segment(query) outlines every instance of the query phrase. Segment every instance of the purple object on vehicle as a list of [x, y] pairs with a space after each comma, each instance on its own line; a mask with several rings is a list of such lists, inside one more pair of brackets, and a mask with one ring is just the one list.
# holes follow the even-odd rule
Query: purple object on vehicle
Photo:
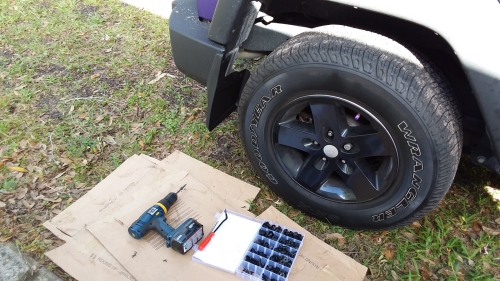
[[216, 6], [218, 0], [197, 0], [197, 2], [198, 16], [203, 19], [208, 20], [212, 20]]

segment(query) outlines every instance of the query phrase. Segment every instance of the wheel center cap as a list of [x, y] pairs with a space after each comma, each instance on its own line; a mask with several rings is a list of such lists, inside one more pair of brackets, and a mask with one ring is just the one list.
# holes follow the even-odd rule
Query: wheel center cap
[[323, 149], [325, 155], [330, 158], [334, 158], [338, 156], [338, 150], [335, 146], [331, 145], [325, 145]]

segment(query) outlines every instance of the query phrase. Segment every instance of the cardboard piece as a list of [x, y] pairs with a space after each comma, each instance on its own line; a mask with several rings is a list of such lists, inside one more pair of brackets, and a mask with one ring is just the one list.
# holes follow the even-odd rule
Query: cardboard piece
[[175, 169], [180, 169], [186, 171], [192, 176], [220, 197], [225, 202], [239, 210], [249, 208], [248, 200], [253, 201], [260, 189], [256, 187], [224, 173], [179, 151], [175, 151], [159, 163], [158, 166], [168, 170]]
[[[160, 173], [157, 179], [162, 178], [166, 185], [166, 177], [180, 171], [178, 167], [182, 166], [189, 167], [195, 171], [201, 171], [201, 180], [211, 184], [210, 178], [206, 176], [213, 168], [182, 153], [175, 152], [164, 160], [169, 162], [161, 170], [157, 165], [160, 161], [145, 155], [135, 155], [128, 159], [112, 173], [81, 198], [54, 218], [44, 223], [45, 227], [67, 243], [47, 253], [48, 257], [78, 280], [136, 280], [133, 276], [127, 271], [85, 227], [87, 223], [101, 219], [125, 206], [133, 206], [132, 202], [140, 202], [147, 197], [148, 191], [151, 187], [146, 185], [152, 179], [141, 175], [151, 173], [143, 168], [147, 167]], [[240, 200], [232, 200], [236, 206], [248, 206], [246, 200], [253, 200], [259, 191], [259, 188], [247, 184], [226, 175], [232, 185], [222, 185], [216, 190], [222, 195], [226, 194], [225, 187], [242, 195]], [[126, 178], [131, 182], [137, 183], [123, 192], [114, 193], [117, 187], [123, 187], [121, 179]], [[103, 212], [88, 212], [86, 210], [99, 209], [103, 202], [108, 203], [112, 201]], [[70, 236], [60, 231], [59, 227], [64, 230], [71, 229]], [[177, 159], [182, 159], [182, 163], [176, 164]], [[182, 178], [186, 175], [184, 171], [184, 176], [181, 174], [177, 175]], [[101, 200], [93, 200], [97, 197]], [[140, 192], [145, 189], [145, 193]], [[175, 182], [174, 178], [170, 179]]]
[[79, 239], [68, 239], [65, 244], [57, 248], [46, 253], [47, 256], [74, 278], [78, 280], [107, 281], [111, 280], [124, 281], [135, 281], [136, 279], [123, 267], [119, 263], [89, 231], [79, 233]]
[[273, 207], [271, 206], [256, 218], [263, 220], [268, 220], [301, 232], [305, 233], [304, 244], [300, 250], [290, 273], [289, 280], [301, 280], [328, 281], [344, 280], [349, 281], [364, 280], [367, 270], [367, 268], [346, 255], [325, 243], [304, 229]]
[[[165, 240], [155, 232], [151, 232], [140, 240], [133, 239], [127, 232], [127, 228], [142, 214], [157, 201], [160, 191], [150, 190], [151, 197], [132, 210], [131, 206], [127, 206], [118, 212], [99, 221], [87, 227], [87, 228], [128, 271], [139, 280], [159, 279], [164, 280], [201, 280], [201, 278], [209, 278], [206, 280], [224, 280], [228, 273], [193, 262], [191, 258], [194, 252], [190, 251], [183, 255], [165, 247]], [[168, 224], [175, 228], [191, 216], [204, 226], [205, 237], [216, 220], [214, 215], [224, 209], [226, 205], [216, 194], [192, 177], [188, 176], [178, 184], [187, 184], [185, 188], [180, 194], [178, 199], [166, 216]], [[247, 211], [242, 211], [248, 215], [252, 215]], [[132, 257], [134, 252], [138, 252], [136, 256]], [[171, 273], [175, 271], [175, 277]], [[166, 194], [162, 190], [161, 194]]]

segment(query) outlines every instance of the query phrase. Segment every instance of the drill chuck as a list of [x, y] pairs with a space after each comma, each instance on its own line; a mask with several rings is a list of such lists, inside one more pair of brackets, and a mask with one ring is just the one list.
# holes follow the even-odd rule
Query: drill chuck
[[165, 214], [170, 208], [177, 200], [177, 194], [173, 192], [171, 192], [165, 197], [159, 201], [158, 201], [157, 205], [165, 207], [166, 211], [165, 209]]

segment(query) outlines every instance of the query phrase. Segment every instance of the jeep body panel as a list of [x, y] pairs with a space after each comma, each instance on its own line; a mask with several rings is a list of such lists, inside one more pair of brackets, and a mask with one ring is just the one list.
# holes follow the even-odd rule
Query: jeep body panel
[[[500, 173], [500, 167], [497, 160], [500, 155], [500, 127], [497, 122], [500, 118], [500, 58], [496, 53], [500, 48], [500, 41], [493, 30], [500, 26], [500, 2], [493, 0], [444, 2], [427, 0], [419, 1], [410, 1], [314, 0], [310, 1], [288, 0], [262, 0], [262, 11], [272, 16], [290, 13], [322, 20], [326, 23], [336, 23], [336, 18], [341, 18], [337, 24], [345, 24], [356, 23], [359, 18], [361, 29], [377, 24], [379, 19], [386, 22], [376, 27], [383, 31], [383, 27], [393, 29], [395, 35], [405, 35], [424, 47], [430, 49], [445, 50], [457, 63], [452, 68], [456, 77], [466, 85], [460, 94], [476, 101], [469, 106], [478, 108], [479, 122], [472, 121], [472, 127], [487, 127], [477, 131], [487, 139], [485, 150], [491, 150], [496, 156], [490, 167]], [[248, 78], [248, 71], [236, 72], [232, 71], [232, 64], [240, 47], [253, 51], [270, 51], [293, 35], [309, 30], [308, 26], [292, 25], [287, 26], [279, 22], [269, 24], [255, 23], [260, 2], [248, 0], [219, 0], [212, 22], [202, 22], [197, 17], [196, 0], [176, 0], [170, 21], [171, 42], [175, 63], [183, 73], [206, 85], [208, 89], [207, 127], [211, 130], [236, 108], [241, 90]], [[466, 107], [470, 104], [462, 102], [462, 108]], [[440, 40], [433, 41], [431, 36], [435, 36]], [[402, 25], [394, 25], [393, 19]], [[375, 15], [366, 19], [367, 14]]]

